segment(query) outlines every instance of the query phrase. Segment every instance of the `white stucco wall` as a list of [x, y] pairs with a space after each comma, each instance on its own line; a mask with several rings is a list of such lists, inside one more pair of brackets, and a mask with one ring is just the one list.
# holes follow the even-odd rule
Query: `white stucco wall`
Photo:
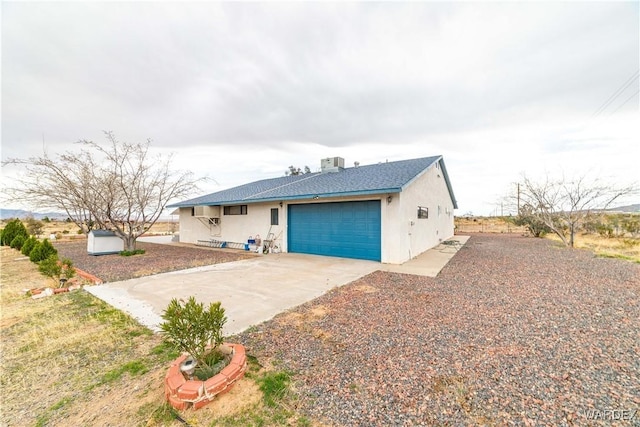
[[[420, 175], [400, 193], [393, 196], [391, 203], [383, 202], [382, 260], [386, 263], [399, 264], [410, 260], [454, 235], [454, 220], [453, 203], [450, 196], [440, 167], [434, 164]], [[418, 206], [427, 207], [429, 214], [428, 219], [418, 219]]]
[[[180, 242], [195, 243], [199, 240], [207, 240], [211, 239], [241, 243], [246, 243], [250, 236], [255, 237], [259, 234], [262, 240], [266, 239], [269, 232], [273, 233], [275, 240], [275, 244], [282, 248], [282, 244], [284, 237], [284, 226], [286, 222], [286, 205], [280, 207], [278, 203], [261, 203], [257, 204], [247, 204], [247, 215], [224, 215], [224, 209], [220, 209], [219, 225], [208, 224], [207, 218], [199, 218], [191, 216], [191, 208], [180, 208]], [[271, 226], [271, 208], [277, 208], [279, 212], [279, 224]]]

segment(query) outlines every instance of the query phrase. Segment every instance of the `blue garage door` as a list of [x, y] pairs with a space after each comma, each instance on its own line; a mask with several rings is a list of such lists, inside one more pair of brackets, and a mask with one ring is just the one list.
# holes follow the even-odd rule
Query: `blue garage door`
[[288, 205], [288, 251], [292, 252], [381, 261], [381, 214], [380, 201], [378, 201], [344, 202]]

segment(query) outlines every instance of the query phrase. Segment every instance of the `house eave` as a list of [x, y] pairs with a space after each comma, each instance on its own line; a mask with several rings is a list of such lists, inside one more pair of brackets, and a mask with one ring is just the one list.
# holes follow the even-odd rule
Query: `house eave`
[[286, 201], [295, 201], [306, 200], [313, 201], [322, 199], [354, 197], [360, 196], [379, 195], [394, 193], [402, 192], [402, 188], [386, 188], [379, 189], [344, 192], [339, 192], [306, 194], [293, 196], [259, 198], [255, 198], [236, 200], [221, 200], [209, 202], [193, 203], [189, 203], [185, 204], [181, 203], [166, 206], [171, 207], [181, 208], [199, 206], [219, 206], [245, 204], [249, 204]]

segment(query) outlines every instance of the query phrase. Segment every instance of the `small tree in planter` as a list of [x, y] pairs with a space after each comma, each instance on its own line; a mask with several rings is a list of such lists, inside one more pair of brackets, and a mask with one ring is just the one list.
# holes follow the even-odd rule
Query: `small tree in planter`
[[57, 282], [61, 288], [67, 281], [75, 276], [75, 269], [71, 260], [67, 258], [59, 260], [57, 255], [53, 254], [44, 260], [40, 261], [38, 267], [39, 271], [46, 276], [51, 278]]
[[205, 380], [215, 375], [228, 364], [228, 355], [219, 350], [223, 342], [222, 329], [227, 319], [220, 302], [211, 303], [206, 311], [202, 303], [197, 303], [192, 295], [186, 303], [182, 300], [172, 299], [162, 316], [165, 321], [160, 326], [165, 342], [182, 352], [188, 353], [197, 363], [194, 374], [198, 379]]

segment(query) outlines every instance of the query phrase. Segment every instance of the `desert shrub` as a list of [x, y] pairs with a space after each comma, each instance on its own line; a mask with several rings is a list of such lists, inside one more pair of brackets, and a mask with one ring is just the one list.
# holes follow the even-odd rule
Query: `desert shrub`
[[513, 223], [518, 226], [525, 226], [531, 235], [535, 237], [543, 237], [552, 230], [541, 220], [534, 215], [528, 214], [522, 214], [513, 218]]
[[220, 302], [211, 303], [206, 311], [202, 303], [197, 303], [192, 295], [186, 303], [182, 300], [172, 299], [162, 316], [164, 321], [160, 326], [165, 342], [179, 351], [188, 353], [196, 360], [198, 365], [204, 369], [211, 368], [210, 363], [215, 363], [208, 356], [211, 352], [206, 349], [209, 345], [214, 348], [218, 347], [223, 342], [222, 329], [226, 321], [225, 311]]
[[26, 256], [29, 256], [32, 250], [38, 242], [38, 241], [35, 237], [31, 236], [24, 242], [21, 249], [21, 253]]
[[634, 237], [640, 234], [640, 215], [635, 215], [622, 219], [622, 227], [625, 232], [629, 233]]
[[22, 250], [21, 249], [26, 239], [25, 236], [21, 235], [17, 235], [10, 243], [10, 247], [18, 250]]
[[57, 255], [57, 251], [49, 241], [47, 238], [42, 241], [37, 243], [31, 251], [29, 257], [31, 261], [37, 263], [44, 260], [48, 258], [52, 255]]
[[20, 220], [16, 218], [8, 223], [2, 232], [1, 240], [1, 244], [5, 246], [10, 246], [11, 243], [16, 236], [21, 235], [26, 239], [29, 235], [26, 228]]
[[32, 217], [29, 217], [25, 220], [26, 224], [26, 228], [29, 234], [32, 235], [38, 236], [42, 234], [44, 227], [44, 223]]

